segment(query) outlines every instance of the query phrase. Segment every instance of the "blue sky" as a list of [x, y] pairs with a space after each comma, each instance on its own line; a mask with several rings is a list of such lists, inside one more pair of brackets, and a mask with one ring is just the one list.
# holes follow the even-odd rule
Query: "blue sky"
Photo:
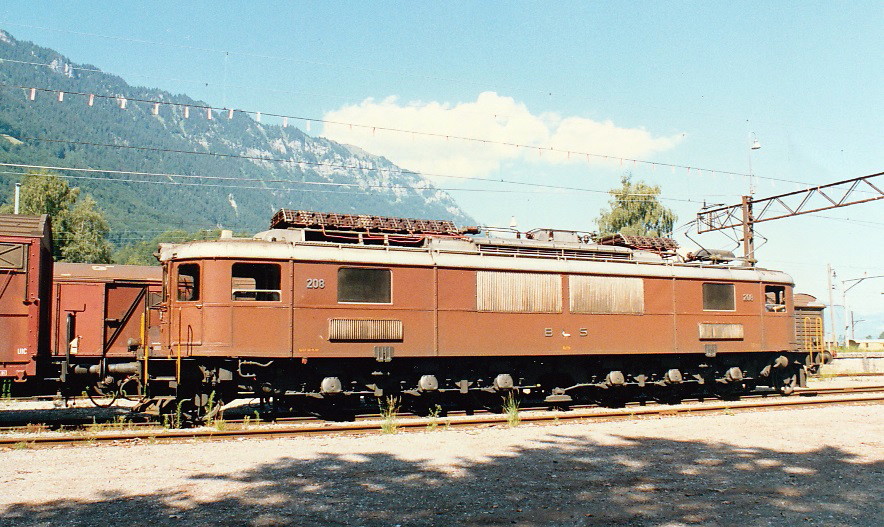
[[[356, 132], [313, 124], [309, 133], [359, 145], [409, 168], [431, 173], [438, 187], [462, 189], [451, 193], [481, 224], [508, 224], [512, 215], [524, 229], [543, 226], [591, 230], [607, 198], [600, 192], [535, 190], [441, 176], [497, 178], [601, 191], [614, 187], [623, 172], [662, 187], [666, 205], [678, 212], [679, 224], [691, 221], [702, 203], [736, 203], [748, 189], [748, 178], [712, 172], [757, 173], [757, 196], [762, 197], [882, 171], [884, 56], [884, 5], [880, 2], [595, 2], [589, 3], [505, 2], [321, 2], [5, 2], [0, 5], [0, 26], [18, 38], [56, 49], [78, 62], [91, 63], [135, 83], [185, 93], [214, 105], [466, 136], [699, 167], [700, 173], [594, 158], [581, 162], [521, 149], [389, 133]], [[840, 280], [884, 274], [884, 205], [883, 201], [758, 225], [758, 232], [769, 240], [757, 252], [762, 265], [791, 272], [799, 289], [826, 299], [825, 264], [836, 268], [836, 303], [841, 304]], [[857, 313], [857, 336], [884, 332], [884, 279], [871, 279], [850, 290], [848, 302]], [[690, 235], [705, 245], [732, 249], [733, 243], [718, 234]], [[763, 147], [749, 154], [753, 131]]]

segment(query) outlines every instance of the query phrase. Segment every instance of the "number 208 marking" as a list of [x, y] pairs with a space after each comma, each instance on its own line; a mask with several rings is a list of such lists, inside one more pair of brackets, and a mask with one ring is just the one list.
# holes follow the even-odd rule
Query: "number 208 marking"
[[306, 281], [306, 289], [321, 289], [325, 287], [325, 283], [324, 279], [308, 278]]

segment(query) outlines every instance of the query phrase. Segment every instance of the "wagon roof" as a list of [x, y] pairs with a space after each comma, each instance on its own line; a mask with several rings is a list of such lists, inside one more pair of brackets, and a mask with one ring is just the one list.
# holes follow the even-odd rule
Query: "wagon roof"
[[158, 266], [120, 265], [112, 265], [81, 263], [55, 263], [54, 268], [54, 275], [57, 280], [77, 280], [102, 282], [125, 281], [141, 281], [160, 282], [162, 278], [162, 268]]
[[41, 238], [49, 236], [50, 221], [48, 215], [33, 216], [27, 215], [0, 214], [0, 236], [33, 237]]

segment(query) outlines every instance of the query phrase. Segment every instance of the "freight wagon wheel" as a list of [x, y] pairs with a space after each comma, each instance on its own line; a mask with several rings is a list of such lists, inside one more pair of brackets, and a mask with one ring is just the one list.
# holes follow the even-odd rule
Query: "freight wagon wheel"
[[143, 386], [140, 379], [136, 376], [129, 376], [123, 380], [120, 384], [118, 392], [120, 397], [128, 401], [136, 402], [142, 400], [145, 395], [143, 391]]
[[103, 408], [107, 408], [113, 405], [119, 395], [118, 385], [112, 379], [110, 382], [104, 381], [100, 381], [90, 386], [87, 390], [87, 395], [92, 403], [97, 407]]

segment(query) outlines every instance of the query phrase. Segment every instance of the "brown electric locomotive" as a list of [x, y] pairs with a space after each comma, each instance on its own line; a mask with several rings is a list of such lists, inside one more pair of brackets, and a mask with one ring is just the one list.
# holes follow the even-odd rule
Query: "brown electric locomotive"
[[618, 403], [641, 396], [674, 401], [691, 394], [738, 394], [763, 385], [787, 394], [803, 383], [806, 354], [796, 342], [791, 278], [782, 272], [756, 268], [718, 254], [678, 255], [673, 240], [618, 235], [594, 239], [586, 233], [554, 230], [480, 234], [474, 229], [459, 229], [449, 222], [330, 214], [282, 210], [273, 219], [271, 229], [249, 238], [234, 238], [227, 231], [217, 240], [161, 245], [159, 256], [164, 270], [164, 298], [158, 305], [159, 337], [149, 341], [138, 357], [155, 397], [189, 402], [196, 413], [213, 401], [256, 395], [290, 407], [300, 406], [330, 413], [344, 412], [381, 396], [395, 395], [417, 412], [437, 407], [496, 407], [507, 394], [518, 394], [519, 399], [563, 407], [582, 400]]

